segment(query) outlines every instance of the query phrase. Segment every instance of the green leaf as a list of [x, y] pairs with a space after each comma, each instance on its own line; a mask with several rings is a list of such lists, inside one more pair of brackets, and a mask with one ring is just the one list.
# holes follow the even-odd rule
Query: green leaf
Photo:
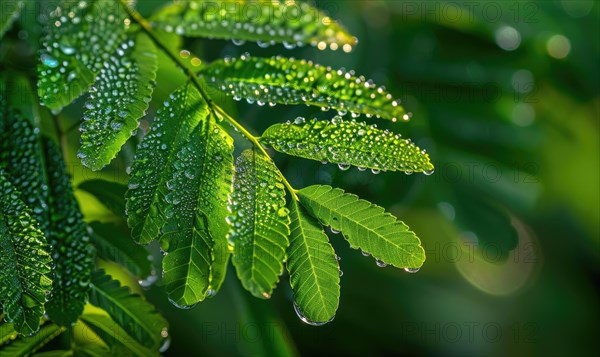
[[153, 22], [157, 28], [189, 37], [205, 37], [223, 39], [234, 39], [234, 43], [240, 44], [245, 41], [257, 41], [260, 47], [264, 47], [270, 44], [283, 43], [288, 48], [310, 44], [322, 50], [329, 45], [332, 50], [340, 48], [349, 53], [357, 42], [356, 38], [348, 33], [346, 29], [317, 9], [304, 2], [294, 2], [278, 0], [240, 1], [225, 0], [220, 2], [204, 1], [182, 1], [166, 6], [153, 17]]
[[120, 326], [132, 337], [138, 342], [151, 349], [158, 349], [162, 342], [161, 332], [166, 331], [168, 324], [166, 320], [159, 314], [155, 311], [154, 307], [137, 294], [132, 294], [128, 287], [122, 287], [118, 281], [112, 280], [111, 276], [105, 274], [103, 270], [95, 272], [92, 276], [92, 290], [90, 296], [90, 302], [94, 305], [106, 310], [114, 321]]
[[119, 217], [125, 217], [125, 195], [127, 190], [127, 186], [119, 183], [98, 179], [94, 179], [80, 183], [77, 188], [85, 191], [91, 194], [103, 204], [107, 208], [112, 212]]
[[33, 357], [66, 357], [73, 356], [73, 351], [71, 350], [55, 350], [51, 351], [48, 351], [34, 354]]
[[199, 122], [206, 105], [197, 90], [188, 83], [170, 95], [169, 100], [164, 102], [164, 107], [160, 109], [150, 131], [138, 147], [131, 170], [131, 175], [128, 186], [126, 207], [128, 216], [128, 223], [132, 230], [132, 236], [137, 243], [146, 244], [157, 238], [169, 215], [173, 214], [172, 209], [167, 209], [167, 204], [165, 197], [168, 192], [167, 183], [172, 177], [173, 162], [176, 158], [176, 154]]
[[149, 277], [153, 272], [152, 265], [148, 258], [149, 253], [146, 249], [135, 244], [131, 239], [128, 227], [120, 224], [109, 224], [98, 222], [93, 222], [89, 224], [93, 231], [91, 238], [97, 252], [97, 256], [105, 260], [113, 261], [121, 265], [131, 272], [136, 277], [140, 279]]
[[91, 272], [94, 266], [94, 250], [91, 244], [87, 226], [84, 221], [71, 187], [70, 180], [65, 167], [60, 149], [49, 140], [44, 138], [43, 143], [47, 168], [49, 197], [49, 202], [48, 206], [51, 213], [51, 233], [47, 238], [53, 249], [53, 258], [55, 266], [53, 277], [53, 294], [46, 306], [46, 310], [52, 321], [62, 326], [69, 326], [77, 320], [88, 298], [90, 277]]
[[263, 134], [261, 141], [279, 151], [290, 155], [339, 164], [341, 169], [346, 169], [353, 165], [363, 168], [371, 168], [372, 170], [418, 172], [433, 173], [433, 166], [429, 160], [429, 156], [423, 152], [408, 139], [402, 139], [400, 135], [378, 129], [373, 125], [355, 121], [344, 121], [337, 115], [330, 121], [320, 121], [312, 120], [305, 124], [304, 118], [297, 118], [294, 123], [276, 124], [268, 128]]
[[290, 277], [290, 284], [294, 293], [294, 305], [299, 315], [304, 321], [313, 325], [319, 325], [329, 322], [334, 318], [338, 307], [340, 295], [340, 281], [338, 259], [321, 226], [313, 217], [309, 216], [296, 200], [291, 200], [290, 207], [291, 224], [290, 245], [287, 251], [288, 258], [287, 267]]
[[11, 323], [1, 323], [3, 319], [0, 314], [0, 346], [1, 346], [8, 342], [9, 341], [14, 340], [18, 335], [17, 331], [14, 329], [14, 325]]
[[[105, 351], [117, 355], [133, 355], [142, 357], [158, 355], [157, 351], [153, 351], [148, 348], [143, 346], [130, 336], [127, 332], [112, 319], [106, 315], [95, 313], [84, 313], [80, 320], [96, 334], [110, 347], [110, 351]], [[102, 355], [108, 355], [106, 353]]]
[[337, 231], [341, 231], [351, 247], [360, 249], [386, 264], [392, 265], [410, 271], [421, 267], [425, 259], [425, 254], [417, 236], [402, 222], [382, 208], [367, 201], [360, 199], [355, 195], [345, 193], [340, 189], [328, 186], [314, 185], [298, 191], [299, 198], [310, 214]]
[[173, 178], [166, 183], [170, 190], [165, 199], [172, 207], [173, 214], [169, 219], [161, 242], [162, 248], [167, 254], [163, 260], [163, 276], [169, 298], [177, 306], [190, 306], [204, 299], [211, 288], [210, 295], [215, 294], [224, 279], [229, 255], [226, 237], [229, 228], [225, 220], [227, 213], [227, 201], [230, 190], [233, 173], [233, 139], [217, 125], [205, 106], [201, 116], [201, 121], [191, 134], [188, 141], [177, 154], [173, 164]]
[[42, 43], [38, 68], [38, 94], [43, 104], [53, 110], [59, 110], [69, 104], [87, 90], [93, 83], [103, 64], [116, 49], [125, 38], [124, 14], [118, 2], [111, 0], [92, 0], [90, 1], [65, 1], [63, 7], [59, 6], [49, 14], [45, 38]]
[[157, 58], [156, 49], [152, 41], [144, 34], [139, 34], [135, 41], [131, 38], [120, 45], [115, 52], [105, 63], [104, 67], [100, 69], [97, 82], [92, 87], [81, 127], [81, 145], [78, 155], [84, 165], [94, 170], [99, 170], [109, 163], [120, 150], [122, 145], [134, 134], [138, 126], [138, 120], [144, 116], [154, 88], [157, 68]]
[[39, 227], [48, 237], [50, 226], [50, 215], [48, 209], [49, 195], [43, 151], [40, 147], [40, 139], [39, 129], [33, 127], [31, 122], [22, 117], [18, 112], [9, 108], [0, 120], [0, 166], [4, 166], [11, 182], [20, 193], [22, 200], [33, 210], [32, 217], [39, 223]]
[[65, 331], [66, 329], [55, 324], [48, 324], [43, 326], [35, 336], [20, 338], [12, 342], [7, 346], [2, 347], [0, 350], [0, 357], [28, 356], [45, 346], [45, 345]]
[[52, 284], [50, 276], [52, 260], [49, 253], [50, 249], [43, 234], [37, 227], [37, 222], [33, 219], [31, 210], [21, 201], [19, 193], [13, 185], [8, 181], [4, 171], [0, 168], [0, 282], [0, 296], [6, 316], [6, 320], [13, 323], [15, 330], [24, 335], [28, 335], [37, 331], [39, 327], [40, 319], [44, 313], [44, 304], [47, 300]]
[[199, 73], [208, 84], [217, 88], [236, 99], [246, 98], [250, 103], [275, 105], [275, 103], [312, 105], [320, 107], [324, 110], [335, 109], [341, 114], [349, 113], [380, 117], [394, 121], [401, 119], [408, 120], [410, 115], [406, 113], [399, 100], [394, 100], [390, 94], [382, 87], [377, 88], [373, 83], [362, 76], [356, 77], [353, 71], [335, 70], [304, 60], [298, 60], [278, 56], [270, 58], [255, 58], [244, 54], [240, 59], [230, 58], [215, 61], [201, 69]]
[[19, 17], [24, 4], [23, 1], [7, 1], [2, 3], [2, 7], [0, 10], [0, 38], [11, 28], [14, 21]]
[[285, 189], [277, 169], [271, 161], [253, 149], [246, 150], [237, 158], [231, 198], [231, 209], [232, 215], [228, 217], [231, 228], [228, 238], [234, 248], [232, 260], [244, 288], [257, 297], [270, 298], [273, 289], [283, 271], [283, 261], [285, 257], [285, 251], [289, 244], [289, 211], [285, 206]]

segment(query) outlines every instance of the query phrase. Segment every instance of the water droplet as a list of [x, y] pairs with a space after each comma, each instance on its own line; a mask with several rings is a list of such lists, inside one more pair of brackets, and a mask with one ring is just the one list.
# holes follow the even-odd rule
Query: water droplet
[[410, 273], [416, 273], [421, 269], [419, 268], [404, 268], [404, 271]]
[[286, 217], [289, 213], [289, 209], [285, 208], [286, 207], [281, 207], [277, 212], [280, 217]]
[[330, 320], [322, 322], [312, 321], [308, 319], [300, 309], [296, 303], [295, 300], [293, 303], [294, 309], [299, 319], [303, 322], [309, 325], [314, 326], [321, 326], [326, 324], [334, 320], [335, 316], [330, 319]]
[[361, 250], [361, 254], [366, 257], [370, 256], [370, 254], [366, 252], [362, 251]]
[[427, 170], [423, 171], [424, 174], [428, 176], [433, 174], [435, 170], [433, 169], [429, 170]]
[[349, 169], [351, 165], [347, 163], [339, 163], [338, 166], [340, 170], [345, 171]]
[[376, 259], [376, 263], [378, 267], [382, 268], [387, 266], [387, 264], [382, 261], [378, 259]]
[[41, 57], [41, 60], [43, 64], [47, 66], [52, 68], [56, 68], [58, 65], [59, 64], [57, 60], [53, 57], [47, 54], [43, 54]]
[[330, 227], [330, 231], [334, 234], [339, 234], [340, 232], [340, 231], [333, 229], [335, 228]]
[[149, 276], [144, 279], [142, 279], [138, 280], [138, 284], [143, 288], [146, 289], [151, 287], [158, 279], [157, 273], [153, 271]]
[[168, 299], [171, 303], [172, 304], [176, 307], [180, 309], [190, 309], [196, 306], [198, 304], [196, 303], [195, 303], [191, 305], [181, 305], [179, 304], [170, 297], [168, 297]]
[[159, 349], [159, 352], [162, 353], [166, 352], [169, 348], [171, 343], [171, 338], [169, 337], [167, 337], [163, 342]]
[[380, 173], [381, 171], [377, 169], [371, 169], [371, 172], [376, 175]]

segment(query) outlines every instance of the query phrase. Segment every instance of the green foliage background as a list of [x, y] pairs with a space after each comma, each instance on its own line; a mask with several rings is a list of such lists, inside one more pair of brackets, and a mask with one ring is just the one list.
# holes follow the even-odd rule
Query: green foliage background
[[[228, 41], [187, 40], [181, 44], [174, 35], [163, 35], [175, 49], [184, 48], [206, 61], [245, 53], [263, 56], [280, 54], [311, 59], [322, 64], [356, 70], [400, 97], [414, 118], [406, 124], [376, 121], [380, 128], [394, 128], [429, 152], [437, 171], [431, 176], [393, 172], [376, 175], [356, 170], [342, 171], [335, 166], [275, 154], [275, 160], [294, 187], [332, 183], [388, 209], [418, 233], [428, 258], [418, 274], [408, 274], [399, 269], [378, 267], [373, 259], [351, 249], [340, 237], [330, 234], [343, 271], [340, 303], [336, 319], [323, 327], [305, 326], [293, 312], [291, 289], [284, 281], [267, 301], [255, 299], [242, 289], [231, 269], [217, 298], [204, 301], [191, 310], [180, 310], [169, 304], [162, 287], [154, 286], [144, 293], [170, 321], [171, 346], [165, 355], [291, 355], [300, 354], [365, 355], [391, 353], [398, 355], [593, 355], [597, 350], [598, 293], [593, 281], [599, 272], [600, 214], [599, 172], [600, 44], [600, 5], [595, 1], [318, 1], [316, 5], [341, 21], [360, 41], [351, 54], [320, 50], [310, 47], [288, 50], [278, 45], [263, 49], [250, 42], [239, 47]], [[134, 141], [115, 160], [99, 174], [83, 167], [76, 156], [80, 134], [73, 130], [62, 142], [75, 186], [95, 178], [127, 183], [125, 169], [133, 159]], [[266, 108], [233, 102], [230, 98], [219, 97], [221, 105], [257, 131], [307, 112], [303, 106]], [[157, 85], [151, 106], [155, 108], [186, 78], [160, 53]], [[85, 190], [75, 190], [86, 220], [115, 221], [115, 215]], [[549, 38], [561, 34], [570, 40], [570, 53], [560, 60], [549, 55]], [[519, 31], [519, 47], [510, 52], [500, 48], [501, 37], [505, 25]], [[80, 120], [83, 100], [61, 113], [61, 126], [66, 129]], [[143, 288], [114, 265], [105, 262], [104, 268], [136, 291]], [[19, 51], [0, 52], [0, 58], [15, 67], [26, 68], [34, 63], [19, 62]], [[147, 17], [161, 3], [157, 1], [139, 1], [138, 10]], [[327, 118], [317, 110], [316, 117]]]

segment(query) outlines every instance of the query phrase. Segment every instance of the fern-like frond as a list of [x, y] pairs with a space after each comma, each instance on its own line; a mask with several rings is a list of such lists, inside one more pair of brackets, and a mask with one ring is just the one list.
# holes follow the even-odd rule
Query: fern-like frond
[[49, 197], [49, 203], [48, 207], [51, 214], [51, 232], [47, 238], [53, 250], [52, 254], [55, 265], [53, 283], [53, 294], [46, 306], [46, 310], [52, 321], [63, 326], [69, 326], [77, 320], [88, 298], [90, 277], [94, 264], [94, 250], [91, 244], [87, 226], [84, 221], [71, 187], [70, 180], [65, 167], [60, 149], [48, 139], [43, 138], [43, 150], [46, 155], [45, 159], [47, 168]]
[[213, 86], [237, 99], [245, 98], [252, 103], [273, 105], [277, 103], [290, 104], [304, 104], [318, 106], [324, 110], [335, 109], [341, 114], [351, 113], [355, 116], [361, 114], [380, 117], [394, 121], [402, 119], [408, 120], [409, 116], [401, 105], [382, 87], [376, 87], [374, 83], [361, 76], [357, 77], [353, 71], [347, 72], [342, 69], [337, 70], [316, 64], [311, 61], [293, 59], [279, 56], [270, 58], [257, 58], [244, 55], [239, 59], [231, 58], [216, 61], [202, 68], [199, 73], [209, 85]]
[[122, 287], [119, 282], [113, 279], [102, 270], [94, 272], [92, 276], [92, 290], [90, 296], [90, 302], [94, 305], [99, 307], [107, 311], [111, 318], [139, 343], [151, 349], [155, 350], [159, 348], [163, 339], [161, 334], [168, 326], [167, 321], [159, 314], [155, 311], [154, 307], [137, 294], [132, 294], [127, 287]]
[[223, 39], [233, 39], [235, 43], [239, 44], [245, 41], [256, 41], [261, 47], [277, 43], [283, 43], [287, 49], [308, 44], [323, 50], [328, 46], [333, 50], [341, 49], [349, 53], [357, 42], [356, 38], [348, 33], [346, 29], [317, 9], [304, 2], [299, 1], [265, 0], [252, 1], [244, 0], [204, 1], [182, 1], [171, 4], [162, 9], [153, 19], [153, 24], [158, 28], [171, 32], [190, 37], [203, 37]]
[[2, 8], [0, 11], [0, 40], [6, 32], [11, 28], [14, 21], [18, 18], [20, 14], [24, 4], [22, 0], [17, 1], [8, 1], [2, 4]]
[[253, 149], [243, 151], [236, 161], [233, 189], [230, 199], [232, 215], [228, 217], [231, 228], [228, 238], [234, 248], [232, 260], [243, 286], [255, 296], [268, 299], [282, 272], [286, 248], [289, 244], [289, 211], [286, 207], [284, 186], [273, 162], [268, 159]]
[[126, 185], [115, 182], [108, 181], [100, 179], [93, 179], [82, 182], [78, 185], [76, 189], [83, 190], [92, 195], [108, 209], [118, 217], [122, 217], [125, 218], [125, 196], [127, 189]]
[[152, 264], [148, 258], [149, 252], [144, 248], [136, 245], [130, 238], [130, 230], [124, 224], [113, 224], [103, 223], [95, 221], [89, 224], [93, 232], [91, 236], [93, 244], [96, 249], [98, 257], [102, 259], [115, 262], [121, 265], [139, 279], [143, 279], [149, 277], [152, 273]]
[[3, 346], [0, 350], [0, 357], [30, 356], [38, 350], [42, 348], [47, 344], [66, 330], [66, 328], [51, 323], [46, 325], [45, 325], [40, 329], [36, 335], [28, 337], [22, 337], [12, 341], [8, 346]]
[[400, 268], [411, 269], [420, 268], [425, 260], [425, 254], [418, 237], [402, 222], [382, 208], [367, 201], [359, 199], [356, 195], [344, 193], [341, 189], [318, 185], [313, 185], [298, 191], [299, 199], [309, 213], [336, 231], [341, 231], [351, 247], [359, 248], [364, 252], [383, 262]]
[[205, 106], [200, 122], [191, 134], [188, 141], [177, 154], [173, 164], [173, 176], [167, 183], [169, 190], [166, 199], [173, 213], [168, 219], [161, 245], [167, 254], [163, 260], [163, 277], [170, 300], [178, 306], [187, 307], [204, 299], [210, 287], [212, 295], [219, 288], [224, 278], [229, 254], [226, 237], [229, 228], [225, 220], [227, 213], [227, 200], [230, 190], [233, 173], [233, 139], [217, 125]]
[[172, 209], [167, 209], [168, 204], [165, 199], [168, 190], [167, 183], [173, 176], [173, 163], [179, 150], [206, 111], [206, 104], [196, 89], [188, 83], [172, 94], [159, 111], [150, 131], [138, 146], [131, 169], [131, 175], [126, 196], [127, 200], [126, 205], [129, 225], [132, 229], [132, 236], [137, 243], [146, 244], [157, 238], [168, 217], [173, 214]]
[[294, 293], [294, 304], [300, 315], [306, 318], [305, 322], [315, 325], [323, 324], [332, 320], [335, 316], [339, 302], [340, 292], [340, 282], [338, 261], [335, 252], [321, 226], [315, 219], [307, 214], [302, 206], [295, 200], [290, 200], [290, 210], [291, 224], [290, 245], [287, 251], [288, 260], [287, 267], [290, 277], [290, 284]]
[[7, 108], [5, 113], [0, 119], [0, 166], [4, 167], [11, 182], [21, 194], [21, 198], [33, 211], [32, 216], [39, 223], [39, 227], [45, 235], [49, 235], [50, 223], [50, 214], [48, 210], [48, 201], [49, 197], [45, 165], [43, 152], [40, 147], [41, 136], [38, 129], [34, 128], [31, 122], [23, 117], [16, 111], [11, 108]]
[[154, 88], [157, 68], [157, 58], [156, 49], [152, 41], [144, 34], [139, 34], [135, 39], [132, 37], [122, 43], [108, 59], [98, 73], [97, 81], [91, 88], [81, 128], [81, 145], [78, 155], [84, 165], [94, 170], [99, 170], [110, 162], [120, 150], [121, 146], [134, 134], [138, 126], [138, 120], [144, 116]]
[[0, 168], [0, 301], [2, 301], [6, 320], [13, 323], [14, 329], [25, 336], [38, 331], [40, 319], [44, 313], [44, 305], [50, 293], [52, 287], [51, 272], [52, 260], [49, 253], [50, 249], [43, 234], [37, 227], [37, 222], [33, 219], [31, 210], [21, 201], [19, 192], [8, 180], [4, 171]]
[[117, 356], [127, 355], [126, 356], [132, 355], [141, 357], [158, 355], [158, 350], [152, 350], [142, 345], [132, 337], [108, 315], [100, 313], [90, 312], [84, 312], [79, 320], [84, 323], [86, 327], [88, 327], [111, 349], [101, 355], [107, 355], [111, 354]]
[[375, 125], [368, 125], [364, 122], [350, 121], [343, 121], [341, 117], [337, 116], [330, 121], [323, 121], [311, 120], [307, 124], [303, 118], [297, 118], [294, 123], [276, 124], [268, 128], [261, 137], [261, 141], [278, 151], [291, 155], [321, 161], [336, 163], [345, 169], [351, 165], [381, 171], [432, 172], [433, 166], [429, 160], [429, 156], [410, 141], [386, 130], [377, 129]]
[[63, 6], [59, 6], [49, 14], [45, 37], [42, 42], [38, 72], [39, 79], [38, 86], [38, 93], [43, 104], [53, 110], [59, 110], [73, 101], [89, 88], [105, 62], [125, 38], [124, 13], [117, 1], [109, 0], [91, 0], [89, 1], [65, 1]]

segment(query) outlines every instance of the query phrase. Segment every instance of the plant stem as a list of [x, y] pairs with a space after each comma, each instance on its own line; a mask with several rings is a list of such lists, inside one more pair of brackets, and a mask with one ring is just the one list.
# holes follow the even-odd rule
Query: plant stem
[[121, 5], [134, 22], [140, 25], [143, 31], [147, 34], [157, 47], [167, 55], [188, 77], [206, 102], [209, 108], [214, 114], [226, 120], [244, 136], [266, 157], [273, 163], [286, 187], [294, 200], [299, 201], [295, 190], [274, 163], [272, 159], [261, 144], [256, 136], [252, 135], [247, 129], [233, 118], [224, 110], [215, 103], [206, 92], [196, 74], [189, 68], [174, 54], [165, 46], [155, 34], [149, 22], [134, 9], [129, 6], [127, 0], [120, 0]]

